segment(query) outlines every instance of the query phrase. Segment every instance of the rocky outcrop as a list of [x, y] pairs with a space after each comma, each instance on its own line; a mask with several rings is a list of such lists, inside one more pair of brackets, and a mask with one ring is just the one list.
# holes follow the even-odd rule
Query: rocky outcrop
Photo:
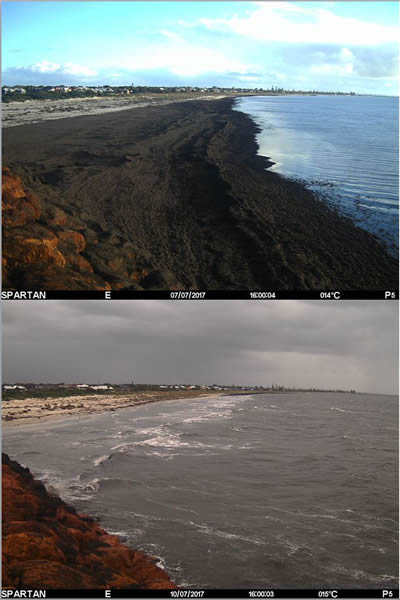
[[[155, 279], [165, 290], [165, 281], [157, 279], [158, 272], [150, 259], [139, 255], [137, 251], [130, 242], [92, 222], [87, 214], [87, 221], [76, 215], [70, 215], [47, 194], [43, 194], [43, 198], [27, 189], [29, 185], [5, 166], [2, 176], [3, 261], [3, 289], [90, 290], [131, 289], [144, 290], [149, 284], [141, 285], [150, 273], [155, 272]], [[181, 285], [173, 277], [169, 282], [173, 289], [182, 289]]]
[[155, 565], [155, 559], [121, 544], [118, 537], [108, 534], [90, 517], [79, 514], [57, 496], [49, 494], [41, 482], [33, 478], [31, 472], [3, 453], [2, 458], [2, 486], [3, 538], [2, 557], [3, 573], [2, 578], [3, 588], [20, 589], [102, 589], [106, 588], [125, 589], [175, 589], [175, 585], [164, 571]]

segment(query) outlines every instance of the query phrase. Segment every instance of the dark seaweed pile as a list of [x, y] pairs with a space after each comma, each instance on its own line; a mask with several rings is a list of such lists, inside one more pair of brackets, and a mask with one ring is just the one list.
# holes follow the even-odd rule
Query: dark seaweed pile
[[[198, 101], [134, 109], [114, 113], [56, 120], [10, 128], [3, 131], [3, 161], [41, 201], [47, 215], [59, 207], [77, 224], [86, 241], [82, 256], [92, 267], [97, 286], [140, 289], [279, 290], [335, 289], [350, 290], [379, 290], [397, 287], [398, 275], [397, 262], [373, 236], [331, 210], [300, 183], [288, 180], [266, 169], [269, 161], [257, 155], [256, 126], [246, 115], [232, 110], [232, 98], [215, 101]], [[62, 267], [53, 265], [46, 275], [46, 266], [40, 258], [29, 263], [29, 270], [17, 269], [6, 282], [10, 287], [29, 288], [86, 289], [90, 284], [80, 283], [84, 261], [73, 260], [68, 269], [80, 269], [79, 277], [63, 277]], [[30, 225], [30, 236], [41, 235], [43, 223]], [[58, 235], [53, 219], [52, 231]]]

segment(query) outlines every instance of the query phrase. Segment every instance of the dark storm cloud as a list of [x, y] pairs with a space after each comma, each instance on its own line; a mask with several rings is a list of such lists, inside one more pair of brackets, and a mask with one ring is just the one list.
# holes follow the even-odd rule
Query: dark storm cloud
[[359, 390], [393, 393], [397, 387], [397, 304], [392, 302], [318, 302], [282, 301], [274, 303], [207, 301], [203, 303], [171, 301], [116, 301], [80, 302], [55, 301], [51, 302], [4, 302], [4, 381], [127, 382], [133, 380], [143, 383], [229, 383], [262, 385], [273, 383], [300, 386], [355, 388]]

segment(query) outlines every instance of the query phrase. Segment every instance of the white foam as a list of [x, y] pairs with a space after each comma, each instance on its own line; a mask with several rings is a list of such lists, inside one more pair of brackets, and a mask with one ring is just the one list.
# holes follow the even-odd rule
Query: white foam
[[189, 524], [197, 528], [199, 532], [208, 535], [220, 537], [226, 539], [230, 539], [246, 541], [258, 545], [264, 545], [265, 543], [264, 541], [258, 538], [254, 538], [228, 532], [213, 528], [211, 526], [204, 524], [199, 524], [189, 520]]
[[108, 459], [108, 455], [104, 455], [95, 459], [93, 462], [94, 465], [97, 466], [102, 463], [106, 460]]

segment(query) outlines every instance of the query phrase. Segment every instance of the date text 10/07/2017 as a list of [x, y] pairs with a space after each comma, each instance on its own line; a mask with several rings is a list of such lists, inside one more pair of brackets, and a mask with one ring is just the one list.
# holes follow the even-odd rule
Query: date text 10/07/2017
[[399, 589], [285, 589], [206, 589], [202, 590], [196, 589], [152, 589], [142, 590], [124, 589], [68, 590], [59, 589], [47, 590], [13, 589], [2, 589], [0, 597], [9, 600], [16, 598], [78, 598], [82, 599], [87, 598], [113, 599], [122, 598], [136, 599], [145, 598], [161, 598], [193, 600], [204, 598], [230, 598], [267, 599], [271, 598], [276, 599], [284, 598], [289, 599], [310, 598], [330, 600], [336, 600], [348, 598], [361, 598], [365, 599], [372, 598], [392, 599], [399, 598]]

